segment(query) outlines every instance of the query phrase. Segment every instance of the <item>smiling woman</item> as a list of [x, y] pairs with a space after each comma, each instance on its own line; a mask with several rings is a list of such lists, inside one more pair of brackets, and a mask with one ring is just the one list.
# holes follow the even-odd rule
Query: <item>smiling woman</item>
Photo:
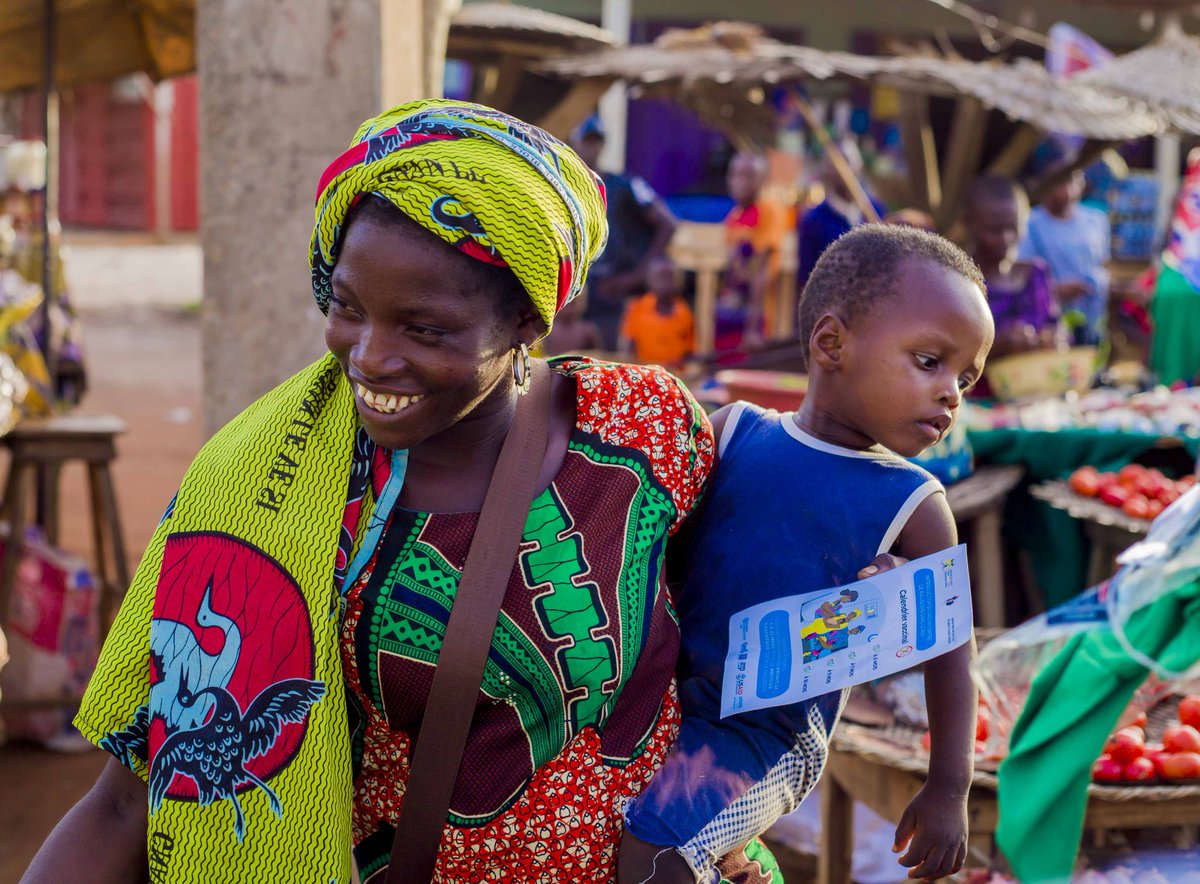
[[[443, 100], [401, 106], [367, 122], [319, 182], [311, 255], [314, 296], [326, 314], [329, 355], [269, 394], [228, 425], [200, 453], [152, 541], [105, 649], [77, 723], [84, 734], [115, 756], [99, 783], [54, 832], [31, 868], [28, 881], [69, 880], [87, 855], [90, 881], [120, 881], [146, 876], [150, 843], [156, 881], [276, 880], [350, 881], [353, 862], [363, 881], [383, 882], [409, 782], [410, 764], [481, 508], [530, 370], [528, 350], [577, 294], [606, 237], [602, 184], [573, 151], [537, 128], [487, 108]], [[683, 387], [662, 370], [566, 358], [533, 370], [550, 381], [548, 445], [537, 463], [538, 491], [524, 513], [520, 552], [512, 561], [436, 863], [435, 880], [613, 880], [624, 807], [664, 761], [680, 722], [674, 679], [679, 636], [666, 587], [666, 544], [695, 506], [713, 463], [711, 426]], [[200, 618], [223, 623], [223, 641]]]

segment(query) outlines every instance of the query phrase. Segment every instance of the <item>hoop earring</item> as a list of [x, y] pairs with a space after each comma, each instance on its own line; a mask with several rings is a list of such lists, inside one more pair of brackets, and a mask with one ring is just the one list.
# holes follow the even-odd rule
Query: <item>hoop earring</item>
[[531, 360], [528, 347], [524, 342], [512, 350], [512, 371], [514, 383], [519, 393], [527, 393], [530, 387], [531, 367]]

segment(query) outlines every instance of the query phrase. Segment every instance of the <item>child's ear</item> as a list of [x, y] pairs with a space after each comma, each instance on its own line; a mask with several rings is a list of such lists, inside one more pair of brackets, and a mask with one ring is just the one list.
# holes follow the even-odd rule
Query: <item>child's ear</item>
[[810, 338], [809, 349], [809, 361], [826, 371], [837, 371], [841, 364], [845, 342], [848, 330], [840, 318], [830, 312], [822, 316], [815, 324]]

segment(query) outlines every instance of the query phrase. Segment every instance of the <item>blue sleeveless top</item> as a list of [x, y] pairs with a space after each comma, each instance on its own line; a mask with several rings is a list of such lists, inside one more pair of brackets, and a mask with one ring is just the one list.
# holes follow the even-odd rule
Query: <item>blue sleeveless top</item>
[[863, 452], [828, 444], [803, 432], [789, 415], [738, 402], [730, 415], [720, 441], [720, 460], [688, 548], [683, 590], [677, 602], [683, 640], [678, 674], [683, 720], [678, 740], [663, 767], [625, 813], [630, 832], [650, 844], [676, 846], [704, 881], [717, 857], [744, 842], [748, 830], [759, 832], [796, 807], [815, 783], [824, 764], [829, 735], [840, 713], [845, 691], [836, 691], [807, 701], [720, 718], [720, 695], [731, 615], [757, 603], [855, 582], [859, 571], [878, 554], [891, 550], [909, 517], [927, 497], [944, 489], [928, 472], [880, 446]]

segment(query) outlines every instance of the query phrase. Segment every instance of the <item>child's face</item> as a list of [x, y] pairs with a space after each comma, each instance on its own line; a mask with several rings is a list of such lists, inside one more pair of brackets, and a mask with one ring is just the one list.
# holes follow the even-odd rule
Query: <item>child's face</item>
[[762, 183], [762, 173], [759, 163], [756, 158], [745, 154], [738, 154], [731, 160], [727, 173], [727, 187], [730, 195], [737, 203], [744, 205], [754, 201], [758, 196]]
[[664, 259], [658, 259], [651, 264], [647, 276], [647, 280], [650, 290], [660, 295], [674, 295], [678, 289], [676, 279], [675, 266], [672, 261]]
[[963, 393], [979, 379], [994, 338], [993, 320], [982, 291], [967, 278], [934, 262], [914, 260], [901, 267], [895, 293], [852, 324], [845, 337], [841, 362], [830, 401], [847, 428], [906, 457], [912, 457], [944, 438], [957, 418]]
[[1015, 257], [1021, 233], [1023, 220], [1016, 199], [997, 198], [981, 202], [972, 208], [968, 216], [969, 235], [973, 243], [976, 257], [983, 262], [1001, 262]]

